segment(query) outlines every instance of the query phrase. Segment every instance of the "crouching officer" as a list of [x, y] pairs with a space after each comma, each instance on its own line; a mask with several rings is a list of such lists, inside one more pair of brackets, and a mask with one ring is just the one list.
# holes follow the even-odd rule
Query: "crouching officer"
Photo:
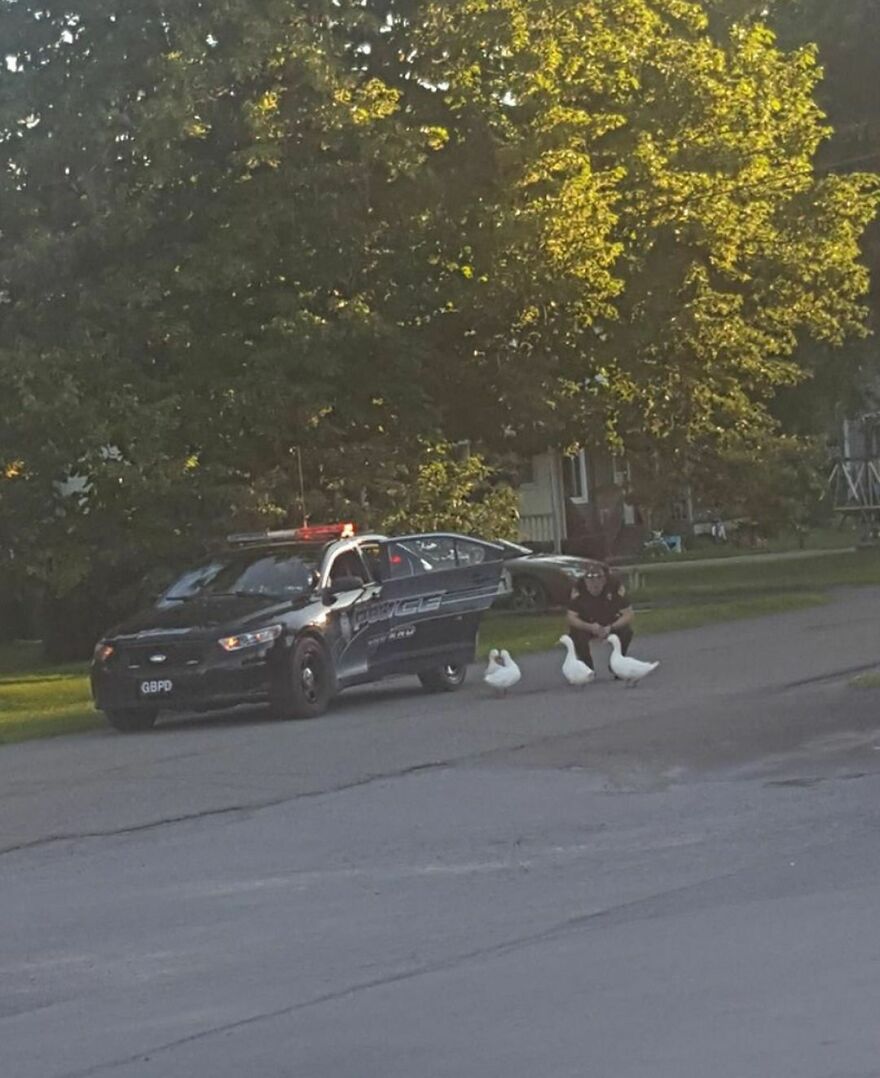
[[597, 563], [588, 568], [584, 575], [575, 583], [568, 609], [567, 622], [577, 656], [591, 668], [595, 669], [590, 649], [591, 640], [605, 640], [612, 632], [620, 639], [622, 652], [626, 654], [633, 635], [631, 624], [635, 614], [628, 601], [624, 584], [601, 564]]

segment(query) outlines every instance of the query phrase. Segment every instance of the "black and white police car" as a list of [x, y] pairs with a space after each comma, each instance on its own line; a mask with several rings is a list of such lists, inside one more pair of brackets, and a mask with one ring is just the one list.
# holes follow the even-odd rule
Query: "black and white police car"
[[279, 717], [312, 717], [322, 714], [338, 690], [400, 674], [416, 674], [428, 691], [453, 691], [463, 683], [468, 662], [473, 662], [480, 619], [498, 595], [505, 551], [501, 545], [457, 534], [431, 533], [390, 538], [378, 535], [355, 535], [352, 525], [339, 524], [229, 537], [228, 550], [181, 576], [152, 606], [112, 629], [97, 644], [90, 671], [94, 704], [117, 730], [128, 732], [150, 729], [162, 711], [214, 710], [242, 704], [269, 704]]

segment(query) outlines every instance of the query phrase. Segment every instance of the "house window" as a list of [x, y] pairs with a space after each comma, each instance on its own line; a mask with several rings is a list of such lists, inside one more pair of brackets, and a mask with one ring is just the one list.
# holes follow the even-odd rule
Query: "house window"
[[574, 501], [585, 502], [589, 501], [589, 486], [586, 451], [581, 450], [577, 453], [563, 458], [563, 478], [565, 495]]
[[630, 478], [629, 463], [625, 458], [614, 456], [612, 461], [613, 473], [613, 485], [623, 488], [627, 487]]

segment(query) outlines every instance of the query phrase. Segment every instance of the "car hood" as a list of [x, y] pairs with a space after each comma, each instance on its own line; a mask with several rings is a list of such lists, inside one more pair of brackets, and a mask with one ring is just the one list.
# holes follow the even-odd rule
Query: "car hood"
[[266, 620], [307, 604], [310, 600], [306, 596], [294, 601], [272, 601], [263, 596], [218, 596], [193, 599], [163, 607], [155, 607], [140, 611], [105, 634], [105, 639], [145, 637], [158, 640], [165, 637], [213, 635], [218, 630], [244, 630], [251, 624], [264, 624]]

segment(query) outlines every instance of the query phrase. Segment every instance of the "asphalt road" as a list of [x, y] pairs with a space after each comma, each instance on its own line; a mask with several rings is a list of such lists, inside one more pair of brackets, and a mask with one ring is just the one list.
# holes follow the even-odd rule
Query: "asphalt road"
[[663, 660], [660, 670], [635, 691], [606, 679], [578, 693], [560, 683], [559, 654], [524, 658], [524, 681], [506, 701], [489, 697], [477, 676], [456, 696], [427, 697], [406, 681], [350, 693], [321, 721], [279, 724], [253, 714], [165, 724], [152, 734], [124, 737], [110, 732], [0, 748], [0, 1076], [10, 1078], [612, 1078], [874, 1078], [880, 1074], [880, 691], [853, 689], [851, 675], [880, 662], [879, 589], [841, 593], [832, 605], [789, 615], [637, 640], [633, 654]]

